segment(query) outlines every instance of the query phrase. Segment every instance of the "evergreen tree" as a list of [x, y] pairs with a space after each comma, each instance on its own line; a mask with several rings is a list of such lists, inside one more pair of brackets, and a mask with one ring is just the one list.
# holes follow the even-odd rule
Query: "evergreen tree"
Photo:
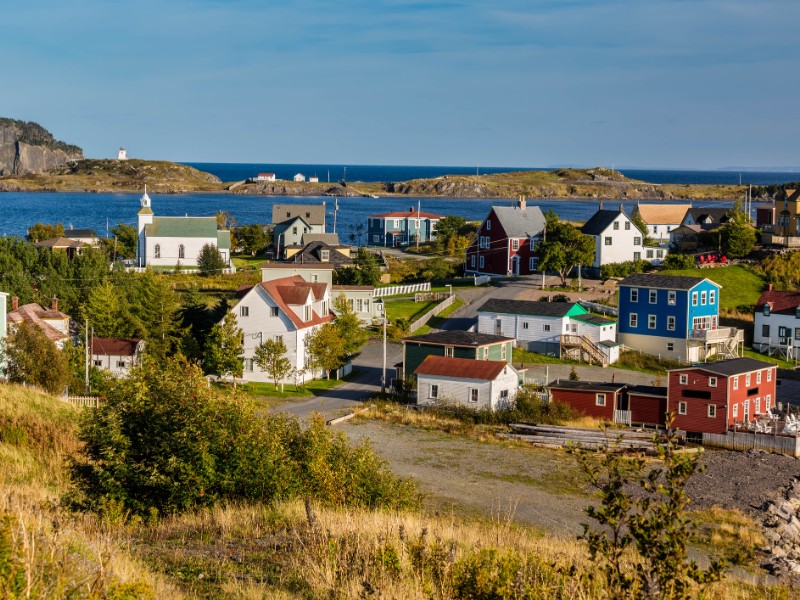
[[729, 220], [719, 228], [720, 244], [720, 249], [728, 258], [742, 258], [749, 255], [756, 243], [757, 238], [757, 234], [755, 230], [751, 225], [749, 217], [742, 207], [741, 201], [737, 201], [733, 209], [729, 215]]
[[225, 261], [216, 246], [212, 244], [205, 244], [202, 248], [198, 256], [198, 267], [200, 274], [205, 276], [221, 274], [226, 267]]
[[273, 381], [277, 391], [280, 380], [287, 378], [292, 372], [292, 366], [290, 361], [286, 356], [287, 349], [282, 339], [267, 339], [256, 348], [254, 361]]
[[178, 310], [179, 306], [176, 295], [163, 276], [159, 276], [149, 270], [136, 279], [136, 288], [132, 290], [131, 309], [138, 327], [141, 331], [147, 343], [147, 352], [160, 358], [169, 355], [176, 350], [182, 334]]
[[638, 211], [634, 211], [630, 218], [634, 225], [642, 232], [643, 236], [643, 245], [654, 245], [654, 241], [649, 235], [649, 230], [647, 224], [641, 216]]
[[121, 338], [132, 337], [134, 330], [126, 298], [111, 282], [107, 281], [91, 290], [83, 312], [96, 336], [100, 337]]
[[228, 310], [219, 312], [209, 307], [206, 299], [196, 286], [190, 286], [183, 295], [179, 313], [184, 333], [182, 345], [184, 353], [188, 358], [201, 360], [204, 350], [206, 340], [214, 324], [223, 319]]
[[236, 317], [233, 312], [228, 312], [222, 322], [215, 324], [212, 328], [205, 345], [203, 367], [205, 372], [216, 374], [223, 377], [232, 376], [235, 385], [236, 377], [241, 377], [243, 369], [242, 359], [243, 349], [242, 331], [237, 325]]

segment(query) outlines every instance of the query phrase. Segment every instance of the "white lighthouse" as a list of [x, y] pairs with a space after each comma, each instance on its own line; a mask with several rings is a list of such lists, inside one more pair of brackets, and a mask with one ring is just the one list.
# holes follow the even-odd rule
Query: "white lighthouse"
[[118, 160], [128, 160], [127, 153], [126, 149], [124, 147], [120, 147], [118, 154]]

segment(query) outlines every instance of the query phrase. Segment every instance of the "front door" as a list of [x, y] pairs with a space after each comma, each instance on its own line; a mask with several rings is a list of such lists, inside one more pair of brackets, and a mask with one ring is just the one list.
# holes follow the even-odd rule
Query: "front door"
[[513, 273], [516, 277], [520, 275], [520, 259], [519, 255], [516, 255], [512, 257], [512, 269]]

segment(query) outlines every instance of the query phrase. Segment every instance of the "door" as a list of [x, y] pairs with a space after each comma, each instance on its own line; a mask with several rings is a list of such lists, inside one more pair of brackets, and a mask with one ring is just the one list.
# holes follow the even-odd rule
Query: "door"
[[513, 273], [516, 277], [520, 275], [520, 259], [519, 255], [514, 255], [512, 258], [512, 269]]

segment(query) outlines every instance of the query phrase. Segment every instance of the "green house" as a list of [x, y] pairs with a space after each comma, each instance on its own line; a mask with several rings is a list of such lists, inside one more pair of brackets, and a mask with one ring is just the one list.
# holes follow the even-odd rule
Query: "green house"
[[397, 380], [403, 379], [406, 374], [412, 374], [428, 355], [481, 360], [487, 360], [511, 362], [514, 339], [500, 336], [466, 331], [440, 331], [418, 336], [403, 339], [403, 362], [397, 366]]

